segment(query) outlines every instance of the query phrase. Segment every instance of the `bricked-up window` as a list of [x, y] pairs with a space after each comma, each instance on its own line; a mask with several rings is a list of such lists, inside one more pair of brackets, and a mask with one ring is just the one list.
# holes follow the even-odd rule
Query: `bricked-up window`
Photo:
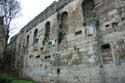
[[95, 25], [92, 24], [88, 26], [86, 26], [85, 30], [87, 31], [85, 31], [87, 36], [93, 36], [96, 32]]
[[29, 45], [29, 38], [30, 36], [28, 34], [27, 39], [27, 48]]
[[33, 45], [37, 43], [38, 43], [38, 29], [35, 29], [33, 39]]
[[104, 44], [106, 45], [102, 45], [101, 49], [102, 47], [102, 52], [103, 62], [104, 64], [108, 64], [112, 63], [113, 59], [112, 56], [112, 52], [110, 44]]
[[46, 22], [45, 27], [45, 40], [49, 40], [50, 32], [50, 22]]

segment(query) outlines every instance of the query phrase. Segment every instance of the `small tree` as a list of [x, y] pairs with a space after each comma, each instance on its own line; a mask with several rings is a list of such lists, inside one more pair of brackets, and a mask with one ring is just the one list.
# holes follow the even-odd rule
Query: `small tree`
[[10, 26], [12, 21], [19, 12], [20, 10], [20, 5], [19, 1], [15, 0], [1, 0], [0, 3], [0, 16], [1, 14], [4, 18], [4, 22], [5, 26], [4, 28], [5, 32], [6, 36], [5, 34], [6, 42], [6, 46], [9, 38], [10, 28]]

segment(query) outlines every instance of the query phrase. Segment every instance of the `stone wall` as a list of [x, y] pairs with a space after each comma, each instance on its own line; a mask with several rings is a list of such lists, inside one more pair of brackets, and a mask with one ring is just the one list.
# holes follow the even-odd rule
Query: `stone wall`
[[60, 82], [65, 83], [65, 82], [70, 83], [84, 83], [82, 82], [89, 83], [123, 83], [125, 78], [124, 71], [125, 63], [124, 65], [125, 59], [125, 55], [124, 51], [125, 47], [125, 32], [124, 28], [125, 22], [124, 23], [125, 13], [125, 7], [124, 0], [88, 0], [90, 1], [84, 0], [60, 0], [57, 2], [55, 2], [46, 9], [21, 30], [17, 37], [16, 54], [17, 52], [16, 61], [17, 67], [21, 73], [22, 76], [22, 71], [24, 77], [30, 78], [36, 81], [52, 83]]
[[[55, 13], [62, 8], [67, 4], [71, 2], [73, 0], [63, 0], [65, 1], [60, 0], [59, 1], [55, 1], [48, 7], [42, 12], [37, 16], [23, 28], [28, 27], [34, 27], [41, 22], [47, 19], [47, 18]], [[28, 32], [31, 28], [26, 28]]]

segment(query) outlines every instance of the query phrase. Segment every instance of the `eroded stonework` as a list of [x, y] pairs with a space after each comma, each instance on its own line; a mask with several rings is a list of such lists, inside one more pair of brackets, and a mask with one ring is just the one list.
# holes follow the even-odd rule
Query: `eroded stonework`
[[25, 78], [29, 78], [40, 82], [57, 83], [61, 82], [62, 83], [115, 83], [125, 83], [125, 69], [124, 71], [125, 65], [125, 9], [125, 0], [59, 0], [57, 3], [56, 1], [29, 23], [21, 30], [17, 37], [16, 44], [16, 48], [17, 58], [16, 62], [22, 73], [20, 74]]

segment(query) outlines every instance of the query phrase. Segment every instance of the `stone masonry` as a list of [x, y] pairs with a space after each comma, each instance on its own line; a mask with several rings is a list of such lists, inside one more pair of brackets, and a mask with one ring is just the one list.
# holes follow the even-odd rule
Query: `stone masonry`
[[16, 37], [17, 37], [16, 42], [16, 48], [15, 52], [16, 56], [15, 65], [19, 71], [20, 77], [31, 79], [39, 82], [58, 83], [125, 83], [125, 0], [60, 0], [54, 2], [41, 13], [25, 26], [21, 30]]

